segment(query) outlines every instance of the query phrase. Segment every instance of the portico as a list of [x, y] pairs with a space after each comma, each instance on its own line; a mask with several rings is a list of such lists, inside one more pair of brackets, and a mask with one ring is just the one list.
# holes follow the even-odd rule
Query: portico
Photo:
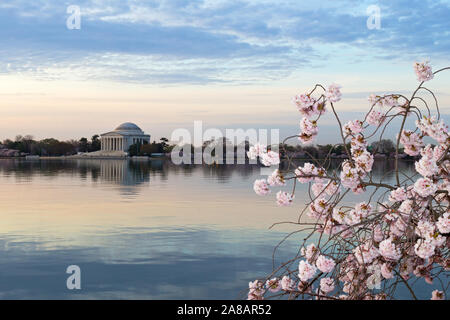
[[106, 152], [115, 151], [128, 152], [130, 146], [134, 144], [143, 144], [150, 143], [150, 135], [145, 134], [138, 126], [133, 123], [128, 123], [122, 124], [113, 131], [101, 134], [101, 150]]

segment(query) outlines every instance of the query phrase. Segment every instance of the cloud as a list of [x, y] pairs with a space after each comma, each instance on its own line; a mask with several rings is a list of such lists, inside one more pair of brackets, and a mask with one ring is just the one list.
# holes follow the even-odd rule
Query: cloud
[[439, 58], [446, 57], [450, 50], [449, 24], [450, 6], [448, 1], [379, 1], [381, 12], [381, 30], [368, 30], [366, 9], [372, 1], [339, 0], [318, 2], [313, 5], [291, 1], [240, 0], [220, 1], [163, 0], [159, 1], [123, 0], [77, 1], [82, 13], [81, 30], [68, 30], [65, 23], [68, 16], [66, 9], [70, 3], [58, 3], [48, 0], [29, 1], [11, 0], [0, 3], [0, 37], [5, 41], [0, 51], [1, 73], [26, 73], [38, 78], [51, 79], [69, 78], [84, 79], [104, 79], [148, 83], [233, 83], [237, 84], [272, 81], [285, 78], [306, 68], [327, 68], [339, 58], [374, 64], [379, 60], [412, 60], [419, 55]]

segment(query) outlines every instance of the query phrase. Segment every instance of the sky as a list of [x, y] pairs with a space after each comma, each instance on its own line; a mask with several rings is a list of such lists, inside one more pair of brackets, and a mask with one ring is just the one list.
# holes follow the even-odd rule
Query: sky
[[[293, 96], [310, 90], [317, 83], [325, 84], [337, 83], [342, 86], [343, 98], [335, 107], [345, 122], [369, 109], [367, 98], [371, 93], [382, 94], [398, 92], [409, 96], [418, 84], [412, 68], [413, 62], [429, 59], [434, 70], [450, 65], [450, 1], [424, 0], [376, 1], [336, 0], [332, 1], [220, 0], [95, 0], [91, 1], [1, 0], [0, 8], [0, 140], [30, 133], [36, 138], [76, 139], [110, 131], [123, 122], [134, 122], [152, 136], [152, 140], [170, 136], [176, 128], [192, 129], [194, 121], [202, 121], [205, 128], [270, 128], [280, 129], [280, 137], [296, 134], [301, 116], [292, 103]], [[450, 111], [450, 72], [440, 74], [426, 85], [437, 93], [443, 118], [449, 119]], [[337, 142], [338, 136], [332, 116], [324, 117], [318, 143]], [[72, 13], [66, 10], [72, 5], [80, 7], [80, 29], [69, 29], [66, 24]], [[380, 28], [368, 28], [368, 8], [374, 4], [380, 9]]]

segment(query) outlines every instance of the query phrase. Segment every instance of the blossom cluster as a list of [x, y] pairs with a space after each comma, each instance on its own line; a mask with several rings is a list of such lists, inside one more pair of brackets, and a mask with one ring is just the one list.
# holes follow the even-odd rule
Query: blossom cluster
[[389, 95], [381, 96], [373, 94], [371, 94], [368, 98], [369, 102], [371, 106], [377, 106], [381, 108], [383, 107], [388, 108], [399, 106], [400, 104], [398, 95]]
[[[364, 192], [364, 186], [361, 181], [371, 172], [374, 161], [373, 155], [366, 150], [367, 142], [361, 134], [358, 134], [362, 131], [358, 130], [358, 132], [352, 131], [355, 129], [350, 129], [351, 131], [349, 134], [353, 136], [351, 140], [351, 150], [350, 148], [351, 157], [349, 160], [345, 160], [342, 164], [342, 170], [340, 174], [340, 180], [343, 187], [350, 188], [353, 192], [358, 194]], [[351, 128], [354, 123], [359, 123], [358, 121], [350, 122], [346, 125]]]
[[340, 90], [341, 86], [336, 84], [331, 84], [325, 92], [325, 93], [318, 98], [314, 98], [311, 94], [300, 94], [294, 97], [293, 101], [301, 115], [303, 116], [300, 123], [300, 133], [298, 137], [301, 143], [306, 145], [313, 142], [318, 133], [317, 119], [311, 121], [310, 119], [315, 116], [319, 117], [326, 112], [326, 102], [335, 103], [341, 100], [341, 94]]
[[264, 145], [258, 143], [253, 146], [250, 147], [248, 152], [247, 153], [248, 158], [253, 160], [258, 158], [259, 156], [260, 161], [263, 165], [268, 166], [279, 165], [280, 161], [279, 153], [269, 150], [266, 149], [268, 148]]
[[413, 65], [418, 81], [422, 81], [421, 82], [430, 80], [434, 78], [434, 73], [433, 75], [432, 69], [429, 63], [429, 61], [425, 61], [423, 62], [415, 62]]
[[403, 130], [400, 137], [400, 141], [404, 146], [404, 152], [409, 155], [412, 156], [416, 156], [420, 154], [420, 150], [424, 145], [422, 138], [419, 134], [409, 130]]
[[449, 138], [448, 130], [448, 126], [446, 126], [442, 120], [438, 121], [434, 116], [428, 117], [424, 116], [421, 120], [416, 120], [417, 127], [421, 130], [423, 134], [429, 136], [441, 144], [448, 142]]
[[[279, 153], [272, 151], [267, 151], [267, 147], [258, 143], [248, 149], [247, 156], [251, 159], [255, 159], [259, 158], [261, 163], [265, 166], [269, 166], [278, 165], [280, 162], [280, 158]], [[283, 176], [277, 168], [267, 179], [259, 179], [255, 180], [253, 187], [255, 193], [261, 196], [267, 195], [271, 192], [270, 187], [279, 186], [285, 185], [285, 180]], [[294, 195], [281, 190], [276, 194], [277, 204], [280, 206], [289, 206], [293, 201]]]
[[[249, 284], [248, 299], [262, 299], [268, 294], [277, 292], [291, 297], [310, 296], [319, 299], [386, 299], [392, 297], [399, 282], [406, 283], [409, 288], [415, 283], [411, 278], [423, 278], [429, 285], [438, 285], [449, 278], [439, 278], [441, 274], [450, 271], [450, 162], [449, 158], [450, 138], [447, 125], [438, 117], [417, 115], [416, 128], [410, 130], [402, 125], [397, 138], [408, 155], [418, 157], [414, 164], [415, 172], [412, 176], [398, 170], [397, 162], [394, 174], [395, 183], [377, 182], [372, 179], [374, 156], [367, 148], [368, 144], [367, 124], [375, 126], [375, 134], [383, 124], [387, 126], [385, 107], [400, 109], [394, 116], [405, 119], [417, 114], [410, 111], [411, 100], [400, 101], [400, 95], [393, 94], [384, 96], [370, 95], [371, 108], [364, 120], [354, 119], [342, 125], [343, 144], [348, 156], [337, 170], [332, 171], [317, 161], [305, 163], [289, 173], [275, 170], [269, 178], [256, 180], [254, 186], [255, 192], [260, 195], [269, 194], [271, 186], [285, 186], [288, 180], [296, 179], [296, 183], [308, 184], [310, 200], [305, 206], [307, 218], [305, 231], [312, 229], [319, 234], [319, 242], [305, 243], [312, 235], [306, 237], [300, 248], [300, 255], [279, 268], [288, 272], [273, 275], [264, 281], [256, 280]], [[329, 103], [334, 110], [333, 104], [341, 99], [340, 86], [330, 85], [319, 98], [315, 98], [310, 94], [301, 94], [293, 99], [302, 116], [300, 140], [304, 143], [311, 143], [318, 132], [318, 121], [313, 116], [319, 117], [326, 111], [325, 104]], [[429, 62], [413, 64], [419, 81], [429, 81], [434, 77]], [[271, 158], [260, 163], [274, 163], [264, 146], [257, 145], [249, 150], [249, 156]], [[278, 206], [290, 205], [294, 198], [294, 192], [279, 191], [276, 195]], [[370, 196], [353, 204], [343, 198], [350, 192], [362, 194], [371, 188]], [[445, 299], [447, 285], [443, 284], [440, 288], [429, 292], [431, 299]], [[293, 260], [298, 260], [298, 270], [289, 269]], [[434, 139], [433, 143], [424, 144], [425, 139]]]

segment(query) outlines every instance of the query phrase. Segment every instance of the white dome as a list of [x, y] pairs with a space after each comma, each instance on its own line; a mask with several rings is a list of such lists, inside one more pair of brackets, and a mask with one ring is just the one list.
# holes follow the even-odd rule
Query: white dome
[[142, 132], [142, 131], [136, 124], [129, 122], [125, 122], [127, 123], [123, 123], [117, 127], [114, 131], [133, 131]]

